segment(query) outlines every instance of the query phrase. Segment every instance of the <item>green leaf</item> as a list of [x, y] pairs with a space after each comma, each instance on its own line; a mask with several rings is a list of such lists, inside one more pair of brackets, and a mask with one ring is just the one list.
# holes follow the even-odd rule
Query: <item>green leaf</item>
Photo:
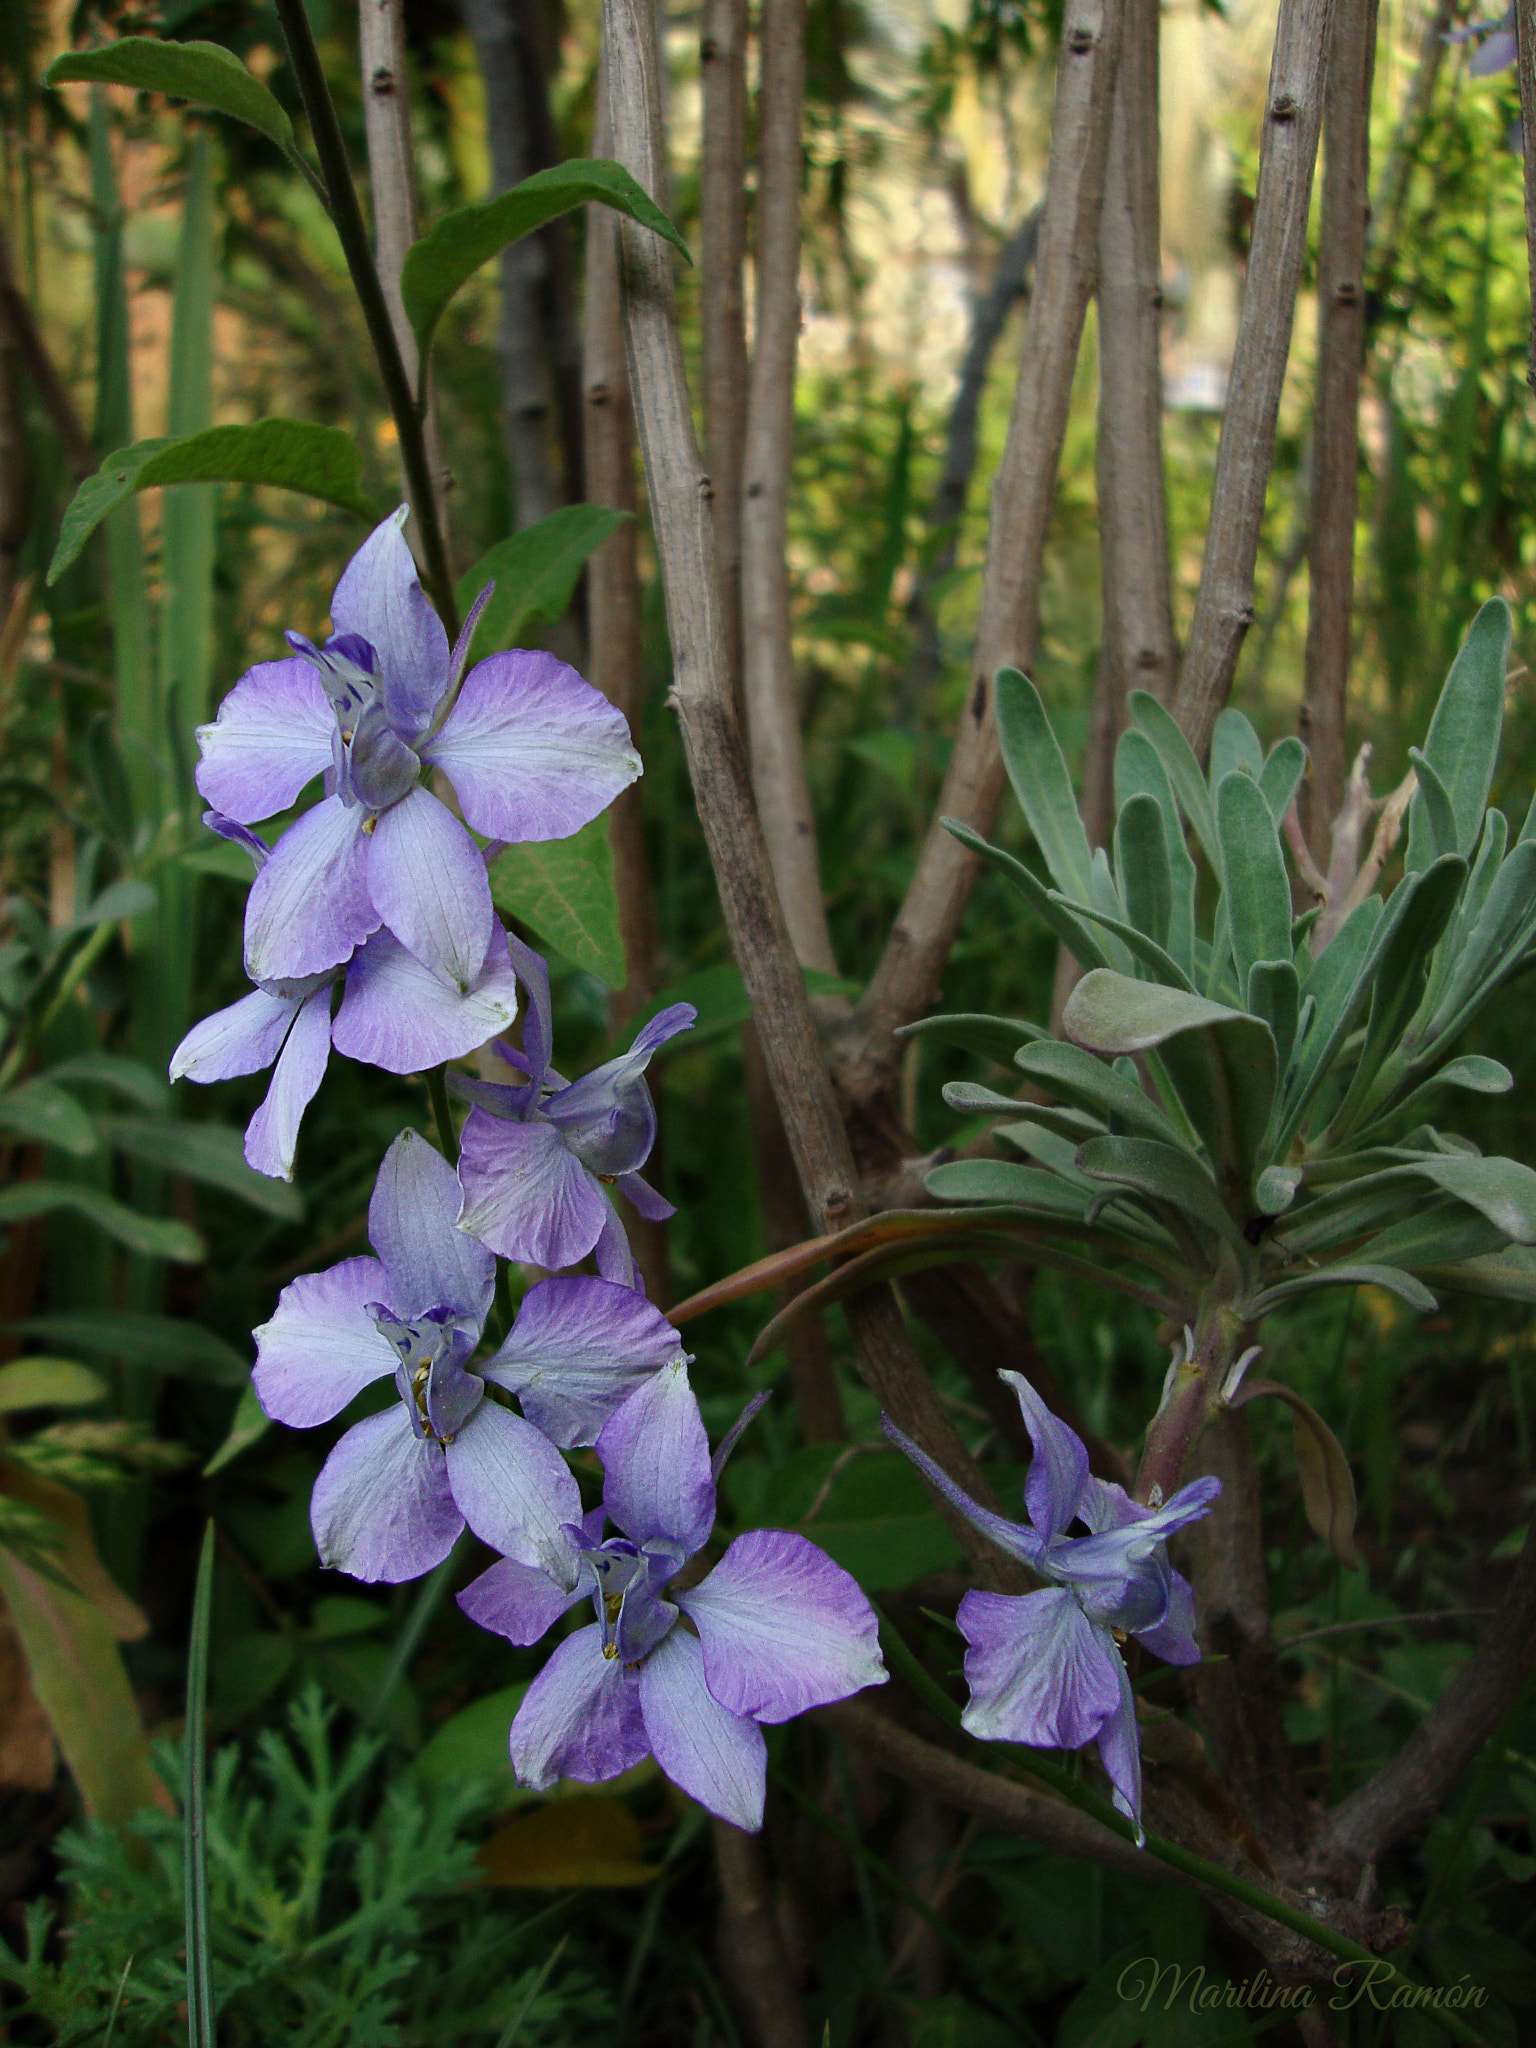
[[1278, 828], [1280, 828], [1300, 785], [1307, 763], [1307, 752], [1301, 740], [1289, 735], [1273, 748], [1264, 764], [1259, 783]]
[[1440, 857], [1424, 872], [1406, 875], [1396, 892], [1368, 961], [1371, 1002], [1364, 1045], [1349, 1088], [1333, 1125], [1338, 1132], [1347, 1132], [1363, 1113], [1368, 1115], [1381, 1091], [1375, 1085], [1390, 1061], [1389, 1080], [1404, 1066], [1398, 1047], [1423, 998], [1430, 960], [1450, 919], [1467, 876], [1467, 864], [1458, 854]]
[[193, 102], [232, 116], [261, 133], [286, 152], [296, 147], [291, 121], [276, 98], [229, 49], [207, 41], [171, 42], [143, 36], [128, 36], [98, 49], [61, 56], [47, 71], [44, 82], [53, 88], [70, 81], [120, 84]]
[[1458, 1036], [1518, 964], [1536, 932], [1536, 839], [1522, 839], [1509, 854], [1489, 888], [1486, 902], [1464, 945], [1448, 982], [1423, 1033], [1422, 1046], [1414, 1049], [1417, 1060], [1431, 1060], [1438, 1048]]
[[1289, 1279], [1268, 1289], [1249, 1305], [1246, 1312], [1253, 1321], [1303, 1294], [1338, 1286], [1374, 1285], [1388, 1290], [1421, 1313], [1432, 1313], [1437, 1307], [1435, 1296], [1410, 1273], [1398, 1267], [1373, 1260], [1352, 1262], [1317, 1269]]
[[469, 659], [471, 663], [515, 644], [524, 627], [532, 621], [554, 622], [568, 611], [586, 559], [633, 514], [590, 504], [565, 506], [492, 547], [458, 582], [456, 594], [460, 614], [467, 616], [480, 592], [492, 581], [496, 588], [479, 620]]
[[1218, 715], [1213, 729], [1209, 752], [1209, 787], [1214, 798], [1227, 774], [1241, 772], [1258, 784], [1265, 766], [1262, 744], [1250, 720], [1238, 709], [1228, 706]]
[[298, 1191], [283, 1182], [255, 1172], [245, 1161], [242, 1134], [233, 1127], [211, 1122], [185, 1122], [170, 1118], [119, 1115], [98, 1118], [98, 1126], [108, 1143], [149, 1164], [187, 1177], [235, 1196], [263, 1212], [285, 1221], [303, 1220], [304, 1202]]
[[1035, 686], [1017, 669], [1005, 668], [998, 672], [995, 688], [997, 725], [1004, 762], [1011, 784], [1057, 888], [1076, 903], [1092, 902], [1092, 854], [1060, 747]]
[[952, 836], [994, 866], [1027, 902], [1080, 963], [1085, 966], [1109, 967], [1112, 963], [1111, 954], [1090, 925], [1077, 914], [1078, 905], [1069, 910], [1061, 895], [1047, 889], [1023, 863], [1000, 848], [992, 846], [969, 826], [947, 816], [939, 821]]
[[961, 1560], [957, 1539], [936, 1512], [922, 1478], [900, 1453], [882, 1447], [866, 1450], [834, 1469], [817, 1494], [825, 1495], [797, 1525], [800, 1532], [850, 1572], [869, 1593], [905, 1586], [933, 1571], [951, 1569]]
[[94, 929], [102, 924], [134, 919], [156, 909], [157, 900], [154, 891], [145, 883], [132, 877], [112, 883], [56, 936], [60, 939]]
[[109, 1389], [105, 1381], [85, 1367], [65, 1358], [30, 1356], [0, 1367], [0, 1415], [46, 1407], [72, 1407], [90, 1405], [107, 1397]]
[[958, 1013], [930, 1017], [900, 1028], [893, 1034], [898, 1038], [930, 1039], [992, 1060], [1000, 1065], [1009, 1066], [1021, 1046], [1044, 1039], [1047, 1035], [1040, 1025], [978, 1013]]
[[1015, 1056], [1015, 1062], [1027, 1078], [1054, 1095], [1107, 1121], [1114, 1121], [1132, 1132], [1184, 1150], [1179, 1130], [1164, 1110], [1126, 1076], [1073, 1044], [1047, 1041], [1021, 1049]]
[[242, 1389], [249, 1384], [251, 1363], [223, 1339], [200, 1325], [183, 1319], [125, 1310], [121, 1311], [79, 1311], [34, 1317], [10, 1326], [14, 1334], [35, 1336], [58, 1347], [116, 1361], [125, 1365]]
[[1195, 864], [1186, 844], [1184, 827], [1167, 769], [1148, 736], [1133, 726], [1120, 737], [1115, 758], [1115, 799], [1118, 812], [1138, 793], [1153, 796], [1162, 811], [1170, 873], [1171, 907], [1167, 948], [1187, 978], [1192, 978], [1194, 962], [1194, 912], [1197, 875]]
[[1292, 1203], [1302, 1178], [1301, 1168], [1272, 1165], [1258, 1175], [1254, 1190], [1255, 1202], [1261, 1216], [1271, 1217], [1283, 1214]]
[[189, 1264], [201, 1263], [206, 1254], [202, 1238], [189, 1226], [175, 1220], [148, 1218], [95, 1188], [79, 1184], [33, 1180], [0, 1189], [0, 1225], [62, 1210], [72, 1210], [131, 1250], [148, 1257]]
[[1172, 987], [1194, 994], [1196, 990], [1177, 960], [1153, 939], [1123, 919], [1089, 905], [1073, 906], [1058, 891], [1049, 891], [1049, 900], [1076, 918], [1085, 919], [1091, 926], [1109, 933], [1121, 943], [1133, 961], [1139, 960], [1150, 969], [1154, 979]]
[[85, 1052], [70, 1057], [46, 1069], [45, 1078], [55, 1081], [102, 1085], [113, 1089], [150, 1110], [164, 1109], [170, 1098], [169, 1085], [163, 1076], [141, 1062], [121, 1055], [99, 1052]]
[[209, 1645], [212, 1633], [216, 1527], [211, 1517], [206, 1525], [195, 1586], [187, 1662], [183, 1803], [183, 1859], [184, 1919], [189, 2048], [215, 2048], [216, 2036], [212, 1976], [206, 1824], [206, 1754]]
[[203, 1467], [203, 1477], [212, 1477], [267, 1434], [273, 1424], [260, 1406], [253, 1385], [248, 1383], [242, 1391], [229, 1428], [222, 1443]]
[[1076, 1159], [1079, 1170], [1093, 1180], [1125, 1188], [1166, 1211], [1173, 1210], [1200, 1228], [1237, 1245], [1242, 1240], [1207, 1170], [1184, 1149], [1137, 1136], [1092, 1138], [1079, 1148]]
[[1447, 1287], [1477, 1296], [1521, 1303], [1536, 1307], [1536, 1254], [1522, 1246], [1512, 1246], [1504, 1251], [1472, 1257], [1464, 1261], [1442, 1266], [1425, 1266], [1423, 1277], [1438, 1287]]
[[97, 1136], [90, 1118], [74, 1097], [48, 1079], [35, 1078], [0, 1097], [0, 1129], [34, 1142], [53, 1146], [78, 1157], [90, 1156], [97, 1148]]
[[1131, 691], [1126, 702], [1135, 725], [1147, 737], [1160, 756], [1179, 804], [1193, 828], [1213, 871], [1220, 872], [1220, 856], [1215, 814], [1206, 780], [1180, 727], [1162, 704], [1147, 691]]
[[1361, 1257], [1371, 1263], [1382, 1263], [1409, 1269], [1430, 1265], [1440, 1266], [1502, 1250], [1508, 1242], [1507, 1234], [1487, 1218], [1458, 1199], [1448, 1197], [1417, 1208], [1413, 1214], [1388, 1227], [1362, 1247]]
[[623, 987], [626, 969], [610, 845], [607, 812], [565, 840], [522, 843], [507, 847], [490, 866], [492, 894], [499, 910], [525, 924], [578, 967], [594, 974], [612, 988]]
[[1302, 983], [1303, 1004], [1314, 1004], [1312, 1019], [1297, 1048], [1271, 1149], [1278, 1157], [1286, 1154], [1307, 1110], [1369, 994], [1369, 967], [1384, 909], [1380, 897], [1372, 896], [1358, 906], [1333, 938]]
[[931, 1170], [924, 1181], [928, 1192], [940, 1201], [1020, 1205], [1051, 1216], [1081, 1222], [1084, 1206], [1081, 1196], [1053, 1173], [1003, 1160], [974, 1159], [948, 1162]]
[[1357, 1497], [1349, 1462], [1334, 1433], [1313, 1407], [1289, 1387], [1278, 1382], [1264, 1380], [1245, 1383], [1232, 1406], [1245, 1406], [1252, 1400], [1269, 1396], [1283, 1401], [1291, 1410], [1294, 1443], [1306, 1517], [1313, 1533], [1325, 1542], [1341, 1564], [1352, 1571], [1364, 1568], [1354, 1543], [1357, 1514]]
[[1457, 822], [1450, 796], [1431, 763], [1418, 747], [1410, 747], [1408, 756], [1416, 771], [1418, 791], [1415, 801], [1422, 799], [1424, 822], [1406, 865], [1410, 871], [1427, 868], [1434, 860], [1457, 852]]
[[691, 261], [684, 237], [625, 169], [616, 163], [595, 159], [572, 159], [540, 171], [495, 198], [450, 211], [406, 252], [400, 276], [401, 297], [424, 365], [438, 321], [457, 290], [489, 259], [554, 219], [588, 202], [600, 203], [654, 231]]
[[1290, 960], [1291, 899], [1289, 881], [1276, 823], [1259, 784], [1246, 771], [1236, 770], [1224, 777], [1216, 792], [1216, 808], [1222, 851], [1222, 875], [1239, 990], [1246, 991], [1251, 968], [1259, 961]]
[[1114, 864], [1119, 891], [1130, 924], [1166, 952], [1172, 917], [1172, 880], [1162, 808], [1155, 797], [1144, 792], [1131, 796], [1119, 812], [1114, 835]]
[[1283, 1075], [1287, 1068], [1298, 1028], [1300, 1003], [1299, 980], [1293, 960], [1286, 959], [1253, 962], [1248, 974], [1246, 1000], [1247, 1010], [1268, 1024], [1275, 1041], [1278, 1068]]
[[1446, 1089], [1459, 1089], [1490, 1096], [1508, 1092], [1513, 1087], [1513, 1075], [1500, 1062], [1480, 1055], [1467, 1055], [1454, 1059], [1414, 1090], [1383, 1117], [1375, 1119], [1362, 1135], [1380, 1142], [1391, 1132], [1412, 1130], [1427, 1119], [1430, 1108]]
[[1522, 1245], [1536, 1244], [1536, 1171], [1516, 1160], [1502, 1156], [1486, 1157], [1460, 1153], [1421, 1160], [1399, 1170], [1431, 1180], [1440, 1189], [1483, 1215], [1508, 1238]]
[[454, 1791], [468, 1783], [483, 1780], [499, 1805], [511, 1805], [517, 1797], [517, 1783], [507, 1754], [510, 1725], [528, 1689], [527, 1680], [474, 1701], [444, 1721], [412, 1762], [411, 1774], [438, 1792]]
[[184, 437], [140, 441], [109, 456], [98, 472], [80, 485], [65, 514], [47, 578], [51, 585], [77, 557], [97, 525], [129, 495], [155, 486], [199, 482], [234, 482], [266, 485], [298, 492], [337, 506], [373, 525], [380, 515], [360, 490], [362, 454], [355, 436], [344, 429], [284, 418], [269, 418], [252, 425], [221, 425]]
[[[1425, 741], [1424, 753], [1450, 796], [1456, 824], [1456, 850], [1470, 858], [1481, 831], [1501, 738], [1506, 672], [1512, 633], [1512, 614], [1503, 598], [1493, 598], [1481, 607], [1449, 672]], [[1422, 786], [1410, 806], [1407, 870], [1427, 868], [1428, 806]]]

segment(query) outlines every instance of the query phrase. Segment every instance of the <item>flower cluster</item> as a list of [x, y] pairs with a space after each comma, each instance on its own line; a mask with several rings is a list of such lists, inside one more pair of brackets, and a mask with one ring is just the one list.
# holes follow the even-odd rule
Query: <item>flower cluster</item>
[[[199, 734], [207, 824], [254, 858], [244, 949], [254, 992], [194, 1028], [174, 1054], [171, 1075], [206, 1082], [274, 1067], [271, 1089], [246, 1131], [246, 1158], [260, 1172], [291, 1177], [301, 1118], [323, 1079], [331, 1048], [400, 1075], [447, 1063], [493, 1042], [515, 1085], [450, 1077], [471, 1104], [457, 1168], [413, 1129], [402, 1132], [382, 1160], [367, 1219], [373, 1253], [292, 1281], [256, 1334], [255, 1393], [268, 1416], [299, 1428], [331, 1422], [369, 1387], [390, 1380], [395, 1395], [343, 1433], [315, 1482], [310, 1517], [321, 1561], [366, 1581], [405, 1582], [441, 1564], [467, 1525], [499, 1558], [460, 1598], [477, 1623], [529, 1645], [588, 1595], [597, 1623], [564, 1637], [529, 1692], [510, 1733], [513, 1760], [524, 1783], [611, 1778], [651, 1752], [671, 1778], [715, 1813], [748, 1829], [762, 1824], [766, 1750], [761, 1728], [883, 1680], [874, 1612], [852, 1578], [800, 1536], [758, 1530], [735, 1540], [712, 1574], [682, 1591], [672, 1583], [713, 1536], [716, 1476], [741, 1424], [711, 1459], [679, 1334], [646, 1298], [615, 1196], [656, 1220], [672, 1208], [640, 1175], [657, 1135], [647, 1063], [696, 1013], [680, 1003], [650, 1019], [627, 1052], [571, 1083], [554, 1070], [548, 966], [495, 918], [479, 835], [496, 842], [565, 837], [593, 819], [641, 770], [622, 717], [572, 670], [545, 653], [494, 654], [461, 680], [475, 616], [452, 649], [419, 584], [397, 514], [378, 528], [340, 578], [324, 645], [289, 634], [293, 658], [250, 669]], [[500, 1344], [483, 1343], [497, 1293], [497, 1254], [551, 1271], [594, 1257], [599, 1274], [555, 1270], [528, 1288]], [[595, 1446], [606, 1475], [602, 1504], [586, 1512], [565, 1452]], [[322, 793], [269, 843], [250, 827], [291, 808], [318, 777]], [[432, 771], [451, 782], [463, 822], [426, 785]], [[522, 1011], [521, 1050], [501, 1039]]]

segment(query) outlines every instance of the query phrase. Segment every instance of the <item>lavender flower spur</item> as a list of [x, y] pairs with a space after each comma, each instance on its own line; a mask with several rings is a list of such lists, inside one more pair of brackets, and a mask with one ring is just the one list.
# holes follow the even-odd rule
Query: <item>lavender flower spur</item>
[[[321, 1560], [362, 1580], [398, 1582], [423, 1574], [444, 1558], [465, 1525], [529, 1565], [564, 1558], [573, 1481], [544, 1427], [566, 1444], [589, 1443], [641, 1378], [682, 1355], [677, 1333], [634, 1291], [591, 1279], [553, 1280], [531, 1290], [502, 1351], [471, 1369], [494, 1289], [494, 1257], [454, 1224], [460, 1195], [453, 1171], [424, 1139], [408, 1129], [390, 1146], [369, 1209], [369, 1235], [378, 1257], [353, 1259], [285, 1287], [272, 1320], [256, 1331], [255, 1391], [267, 1415], [301, 1428], [329, 1421], [369, 1384], [392, 1374], [400, 1400], [349, 1429], [326, 1460], [312, 1495], [311, 1520]], [[487, 1381], [519, 1393], [532, 1421], [487, 1397]]]
[[[255, 1171], [291, 1180], [301, 1119], [323, 1080], [330, 1049], [397, 1074], [411, 1073], [463, 1056], [510, 1026], [517, 1015], [517, 986], [500, 923], [494, 924], [484, 963], [466, 994], [446, 987], [386, 931], [377, 931], [339, 968], [291, 982], [263, 981], [252, 994], [195, 1025], [172, 1055], [169, 1076], [206, 1084], [275, 1067], [270, 1091], [246, 1128], [245, 1157]], [[223, 836], [246, 847], [261, 873], [270, 849], [245, 827], [210, 812], [203, 821]], [[332, 988], [344, 978], [344, 996], [334, 1020], [331, 1013]]]
[[198, 790], [217, 810], [248, 826], [289, 808], [312, 779], [325, 776], [325, 797], [285, 831], [250, 893], [245, 924], [246, 961], [253, 981], [295, 981], [336, 967], [382, 925], [424, 966], [460, 992], [475, 984], [491, 942], [493, 915], [485, 864], [469, 833], [421, 780], [426, 767], [441, 769], [451, 782], [468, 826], [489, 838], [512, 842], [566, 837], [598, 815], [642, 770], [621, 715], [570, 668], [548, 653], [512, 651], [481, 661], [458, 688], [480, 607], [469, 617], [454, 649], [423, 591], [402, 532], [404, 506], [376, 529], [343, 573], [332, 598], [333, 637], [321, 647], [290, 633], [293, 658], [254, 666], [225, 698], [213, 724], [199, 728]]
[[[1026, 1479], [1027, 1526], [1012, 1523], [976, 1504], [885, 1416], [884, 1431], [976, 1527], [1051, 1585], [1022, 1597], [970, 1591], [956, 1616], [968, 1645], [965, 1673], [971, 1694], [962, 1725], [980, 1739], [1075, 1750], [1096, 1739], [1117, 1807], [1134, 1821], [1140, 1839], [1141, 1769], [1135, 1705], [1115, 1634], [1134, 1636], [1168, 1663], [1198, 1663], [1192, 1590], [1167, 1560], [1166, 1537], [1206, 1514], [1221, 1485], [1216, 1478], [1197, 1479], [1156, 1510], [1133, 1502], [1122, 1487], [1091, 1477], [1082, 1440], [1050, 1411], [1020, 1374], [1003, 1372], [1015, 1389], [1036, 1452]], [[1067, 1533], [1076, 1519], [1091, 1533], [1076, 1538]]]
[[504, 1256], [550, 1268], [572, 1266], [595, 1248], [600, 1273], [630, 1287], [642, 1284], [608, 1188], [616, 1186], [647, 1219], [664, 1220], [674, 1209], [639, 1174], [656, 1140], [656, 1113], [644, 1076], [650, 1059], [663, 1043], [695, 1022], [696, 1010], [684, 1003], [663, 1010], [642, 1029], [629, 1051], [570, 1084], [550, 1067], [552, 1044], [548, 969], [540, 955], [510, 939], [512, 962], [528, 993], [521, 1053], [502, 1047], [503, 1058], [529, 1078], [518, 1086], [479, 1082], [454, 1073], [450, 1085], [474, 1104], [463, 1130], [459, 1171], [464, 1197], [460, 1225]]
[[[605, 1468], [604, 1505], [582, 1520], [574, 1480], [570, 1480], [564, 1554], [539, 1569], [508, 1559], [491, 1567], [458, 1597], [470, 1618], [520, 1644], [534, 1643], [569, 1608], [590, 1596], [597, 1622], [564, 1638], [530, 1687], [512, 1725], [509, 1751], [520, 1782], [542, 1790], [563, 1776], [590, 1783], [613, 1778], [651, 1753], [671, 1780], [715, 1815], [748, 1830], [762, 1826], [767, 1751], [761, 1729], [885, 1680], [874, 1613], [853, 1579], [802, 1536], [760, 1529], [739, 1536], [704, 1580], [667, 1598], [668, 1585], [711, 1536], [716, 1481], [729, 1439], [711, 1464], [703, 1423], [682, 1365], [649, 1379], [608, 1421], [596, 1443]], [[605, 1518], [622, 1533], [602, 1541]]]

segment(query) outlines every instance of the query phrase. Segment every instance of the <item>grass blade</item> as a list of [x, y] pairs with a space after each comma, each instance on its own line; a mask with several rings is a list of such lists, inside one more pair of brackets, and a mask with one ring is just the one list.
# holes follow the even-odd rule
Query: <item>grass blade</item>
[[188, 2032], [189, 2048], [217, 2048], [212, 1992], [205, 1816], [207, 1683], [216, 1528], [211, 1518], [205, 1533], [198, 1570], [189, 1645], [186, 1713], [184, 1807], [184, 1870]]

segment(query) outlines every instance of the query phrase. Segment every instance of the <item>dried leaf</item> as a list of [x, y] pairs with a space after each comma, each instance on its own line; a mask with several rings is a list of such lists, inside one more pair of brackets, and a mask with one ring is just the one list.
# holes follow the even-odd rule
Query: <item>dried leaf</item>
[[622, 1801], [601, 1795], [576, 1795], [515, 1819], [487, 1839], [476, 1856], [486, 1883], [499, 1887], [560, 1889], [641, 1885], [655, 1878], [658, 1866], [643, 1862], [641, 1833], [635, 1817]]

